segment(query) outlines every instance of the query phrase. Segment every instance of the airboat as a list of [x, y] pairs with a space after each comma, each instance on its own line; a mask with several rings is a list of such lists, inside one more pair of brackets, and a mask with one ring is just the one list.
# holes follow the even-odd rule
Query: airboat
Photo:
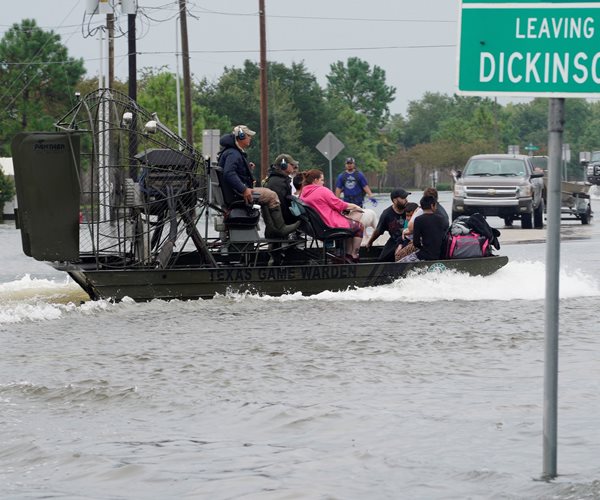
[[299, 203], [297, 207], [302, 229], [288, 239], [267, 239], [261, 236], [259, 210], [238, 200], [227, 199], [222, 188], [222, 173], [214, 159], [203, 157], [200, 151], [163, 125], [155, 114], [147, 112], [127, 96], [111, 89], [99, 89], [81, 98], [71, 110], [57, 122], [55, 131], [20, 133], [12, 141], [18, 204], [16, 219], [25, 254], [65, 272], [93, 299], [121, 300], [128, 297], [136, 301], [211, 298], [218, 294], [237, 292], [277, 296], [299, 292], [306, 295], [387, 284], [413, 273], [452, 270], [473, 275], [490, 275], [508, 263], [506, 256], [405, 263], [378, 263], [379, 248], [362, 249], [360, 263], [345, 263], [339, 257], [348, 230], [326, 227], [315, 212]]

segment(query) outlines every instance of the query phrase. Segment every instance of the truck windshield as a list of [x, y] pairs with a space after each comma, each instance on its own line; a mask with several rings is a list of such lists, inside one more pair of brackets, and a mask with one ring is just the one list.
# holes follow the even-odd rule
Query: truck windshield
[[525, 164], [522, 160], [512, 159], [472, 159], [467, 165], [463, 174], [466, 176], [523, 176], [526, 172], [526, 168]]

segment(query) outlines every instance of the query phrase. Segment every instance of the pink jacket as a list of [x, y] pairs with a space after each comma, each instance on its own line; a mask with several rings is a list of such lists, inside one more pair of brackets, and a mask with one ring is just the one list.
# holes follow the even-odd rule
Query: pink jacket
[[350, 227], [350, 220], [343, 216], [340, 212], [348, 207], [348, 203], [336, 197], [332, 191], [322, 185], [312, 184], [303, 187], [300, 198], [303, 202], [317, 210], [325, 224], [330, 227], [339, 227], [346, 228]]

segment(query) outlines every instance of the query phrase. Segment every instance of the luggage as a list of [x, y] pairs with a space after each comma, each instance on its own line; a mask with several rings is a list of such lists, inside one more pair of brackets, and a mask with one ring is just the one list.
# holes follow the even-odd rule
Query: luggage
[[501, 248], [497, 237], [501, 234], [497, 229], [490, 227], [484, 217], [480, 213], [476, 213], [470, 216], [461, 216], [455, 219], [449, 229], [446, 240], [446, 258], [452, 259], [484, 257], [492, 255], [492, 246], [497, 249]]
[[472, 231], [467, 234], [448, 235], [447, 252], [447, 258], [452, 259], [474, 258], [491, 255], [491, 251], [489, 248], [489, 239]]

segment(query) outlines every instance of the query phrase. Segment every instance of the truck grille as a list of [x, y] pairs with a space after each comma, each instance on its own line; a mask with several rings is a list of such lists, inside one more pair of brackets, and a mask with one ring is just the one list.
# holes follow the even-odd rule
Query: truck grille
[[513, 199], [517, 198], [517, 188], [513, 186], [487, 186], [483, 187], [465, 187], [466, 198], [493, 199]]

